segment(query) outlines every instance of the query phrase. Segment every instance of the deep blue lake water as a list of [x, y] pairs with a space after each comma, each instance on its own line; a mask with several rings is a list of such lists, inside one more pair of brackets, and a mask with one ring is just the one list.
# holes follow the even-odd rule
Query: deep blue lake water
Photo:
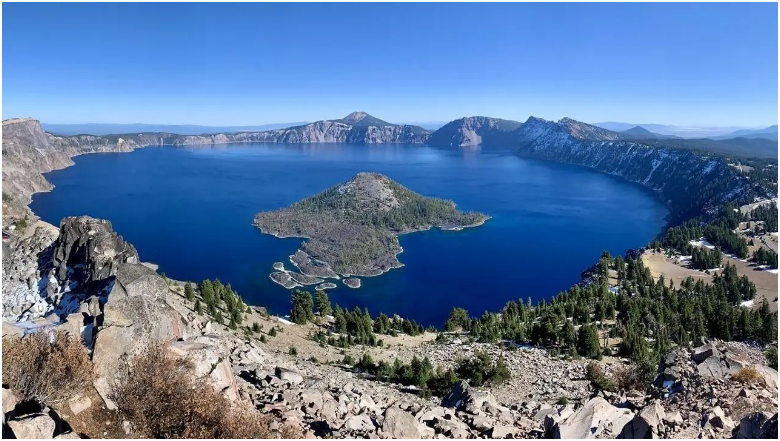
[[369, 146], [331, 144], [313, 145], [246, 144], [209, 148], [147, 148], [128, 153], [86, 155], [74, 158], [75, 166], [46, 175], [56, 187], [52, 192], [35, 195], [31, 207], [35, 213], [56, 226], [64, 216], [83, 215], [109, 219], [118, 233], [137, 247], [142, 260], [159, 264], [159, 271], [178, 280], [219, 279], [234, 286], [248, 304], [268, 306], [274, 313], [288, 313], [291, 293], [268, 279], [274, 261], [283, 261], [291, 269], [288, 259], [300, 243], [300, 239], [280, 239], [262, 234], [251, 225], [255, 212], [280, 208], [346, 180], [362, 170], [380, 172], [418, 193], [455, 200], [461, 209], [482, 211], [493, 217], [484, 226], [457, 232], [433, 230], [405, 235], [399, 239], [404, 251], [398, 258], [405, 266], [375, 278], [362, 278], [363, 288], [354, 290], [342, 285], [329, 292], [331, 301], [345, 307], [368, 307], [372, 314], [394, 313], [440, 327], [452, 306], [466, 307], [473, 316], [502, 307], [509, 299], [548, 298], [579, 281], [581, 271], [596, 262], [603, 250], [622, 255], [626, 249], [643, 246], [662, 229], [667, 210], [652, 194], [637, 186], [588, 169], [519, 158], [510, 152], [436, 149], [418, 146], [389, 145]]

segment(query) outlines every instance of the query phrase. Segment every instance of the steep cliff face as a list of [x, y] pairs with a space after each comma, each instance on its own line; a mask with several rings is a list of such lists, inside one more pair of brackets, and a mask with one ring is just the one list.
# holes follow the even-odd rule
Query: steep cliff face
[[164, 143], [174, 145], [206, 145], [232, 143], [266, 142], [271, 143], [343, 143], [366, 144], [397, 143], [425, 143], [431, 132], [416, 126], [388, 124], [369, 115], [357, 120], [352, 115], [340, 120], [326, 120], [295, 127], [261, 132], [245, 132], [229, 134], [223, 134], [192, 136], [175, 136]]
[[680, 221], [709, 210], [726, 201], [739, 201], [747, 197], [754, 190], [747, 179], [739, 175], [721, 159], [688, 150], [666, 148], [623, 140], [621, 135], [579, 122], [567, 119], [556, 122], [531, 117], [514, 133], [519, 155], [588, 167], [644, 186], [656, 192], [671, 208], [670, 222]]
[[130, 135], [127, 139], [120, 137], [103, 137], [89, 136], [59, 137], [44, 132], [37, 120], [26, 118], [6, 120], [2, 122], [3, 214], [19, 216], [28, 212], [26, 207], [33, 193], [50, 190], [52, 186], [43, 178], [42, 173], [67, 167], [73, 164], [70, 157], [86, 153], [118, 151], [130, 151], [146, 142], [138, 135]]
[[452, 121], [434, 132], [430, 137], [427, 143], [432, 146], [443, 147], [466, 147], [482, 145], [514, 145], [512, 133], [523, 124], [519, 122], [488, 117], [478, 116], [476, 117], [467, 117]]

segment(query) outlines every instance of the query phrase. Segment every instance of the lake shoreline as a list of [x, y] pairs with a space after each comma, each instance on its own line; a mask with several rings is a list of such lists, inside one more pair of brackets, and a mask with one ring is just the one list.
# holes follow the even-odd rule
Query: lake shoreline
[[[253, 146], [236, 146], [222, 150], [169, 148], [137, 149], [130, 155], [82, 155], [74, 166], [47, 174], [57, 188], [36, 198], [31, 207], [46, 220], [57, 224], [63, 216], [85, 214], [110, 220], [118, 232], [137, 246], [142, 258], [160, 264], [160, 271], [180, 280], [218, 279], [231, 283], [249, 304], [266, 306], [277, 312], [289, 309], [289, 291], [269, 278], [273, 263], [295, 252], [301, 244], [278, 239], [310, 240], [301, 236], [282, 237], [264, 232], [249, 223], [256, 206], [272, 209], [294, 201], [366, 167], [365, 161], [352, 162], [353, 155], [390, 159], [369, 166], [426, 195], [439, 195], [456, 201], [460, 209], [490, 212], [490, 218], [472, 226], [438, 227], [442, 232], [483, 226], [459, 237], [424, 233], [434, 227], [394, 233], [403, 240], [394, 256], [398, 263], [393, 267], [353, 275], [362, 278], [385, 276], [353, 290], [341, 285], [327, 292], [335, 303], [408, 316], [422, 323], [439, 325], [452, 305], [474, 310], [498, 308], [510, 299], [519, 297], [549, 298], [578, 280], [580, 274], [605, 247], [615, 254], [629, 247], [643, 246], [662, 229], [651, 211], [644, 212], [639, 230], [612, 226], [609, 217], [599, 213], [613, 212], [619, 206], [633, 211], [637, 200], [641, 210], [663, 210], [656, 198], [641, 197], [625, 180], [576, 166], [558, 167], [557, 163], [484, 153], [469, 158], [479, 181], [450, 181], [465, 164], [458, 152], [414, 146], [409, 149], [328, 145], [321, 156], [276, 144], [267, 150]], [[594, 206], [581, 214], [548, 203], [582, 191], [567, 184], [569, 179], [593, 181], [612, 189], [608, 199], [572, 199], [571, 204]], [[405, 161], [436, 160], [436, 167], [422, 178], [397, 162], [399, 153]], [[540, 228], [570, 231], [568, 239], [544, 239], [544, 248], [535, 251], [541, 237], [531, 232]], [[304, 186], [283, 177], [285, 170], [310, 166], [303, 164], [314, 164]], [[511, 263], [497, 279], [494, 272], [475, 269], [488, 257]], [[123, 180], [115, 190], [93, 188], [82, 176], [86, 174], [98, 179]], [[554, 267], [543, 263], [547, 248], [571, 256]], [[181, 174], [189, 189], [173, 206], [167, 195], [180, 194], [172, 177]], [[262, 183], [237, 187], [232, 181], [219, 178], [238, 174]], [[534, 182], [557, 182], [552, 193]], [[176, 213], [157, 212], [155, 207], [176, 207]], [[130, 195], [117, 205], [113, 194]], [[169, 160], [178, 165], [174, 174], [166, 166]], [[209, 206], [214, 215], [203, 216], [203, 206]], [[623, 204], [615, 201], [626, 193], [631, 194]], [[332, 155], [345, 155], [343, 160], [333, 163]], [[141, 169], [138, 179], [127, 173]], [[156, 228], [148, 228], [148, 222], [157, 222]], [[478, 182], [496, 183], [494, 188]], [[539, 204], [538, 191], [545, 191]], [[560, 223], [571, 217], [573, 224]], [[518, 251], [529, 256], [518, 259]], [[404, 271], [389, 271], [403, 266]], [[211, 195], [207, 203], [201, 197]]]

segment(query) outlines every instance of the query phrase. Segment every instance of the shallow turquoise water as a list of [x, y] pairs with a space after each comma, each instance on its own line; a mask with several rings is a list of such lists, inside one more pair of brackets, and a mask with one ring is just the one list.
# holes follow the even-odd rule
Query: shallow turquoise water
[[448, 150], [402, 145], [368, 146], [335, 144], [309, 145], [247, 144], [210, 148], [145, 148], [132, 153], [87, 155], [74, 158], [75, 166], [46, 175], [57, 188], [35, 196], [31, 207], [42, 219], [57, 225], [63, 216], [86, 214], [111, 220], [116, 231], [136, 246], [142, 259], [160, 264], [160, 271], [179, 280], [219, 279], [234, 286], [248, 303], [267, 306], [279, 314], [289, 310], [289, 292], [268, 279], [273, 261], [286, 261], [299, 245], [300, 239], [278, 239], [261, 233], [251, 225], [255, 212], [283, 207], [364, 171], [381, 172], [419, 194], [453, 199], [461, 209], [482, 211], [493, 217], [484, 226], [457, 232], [433, 230], [406, 235], [399, 238], [404, 251], [398, 258], [405, 266], [375, 278], [363, 278], [363, 287], [355, 291], [342, 285], [329, 291], [332, 301], [347, 307], [368, 307], [371, 313], [395, 313], [441, 327], [451, 306], [462, 306], [476, 316], [485, 310], [498, 310], [508, 299], [548, 298], [580, 280], [580, 272], [596, 261], [604, 249], [618, 255], [630, 248], [643, 246], [662, 229], [667, 210], [653, 195], [638, 186], [587, 169], [520, 158], [507, 151]]

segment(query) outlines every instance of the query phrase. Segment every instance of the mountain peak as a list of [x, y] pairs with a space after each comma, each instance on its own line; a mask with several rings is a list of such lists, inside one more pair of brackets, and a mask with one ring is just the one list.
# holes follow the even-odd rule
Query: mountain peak
[[642, 134], [652, 134], [652, 132], [651, 132], [645, 128], [639, 125], [636, 126], [630, 129], [624, 131], [623, 133]]
[[355, 111], [346, 116], [347, 117], [342, 118], [342, 121], [353, 124], [358, 122], [366, 118], [371, 116], [366, 113], [367, 112], [359, 111]]
[[622, 135], [608, 130], [566, 117], [558, 121], [559, 124], [564, 125], [571, 136], [580, 139], [585, 139], [599, 141], [614, 141], [622, 138]]
[[390, 126], [395, 125], [384, 121], [362, 111], [357, 111], [351, 113], [345, 117], [336, 121], [346, 124], [359, 127], [372, 126]]

